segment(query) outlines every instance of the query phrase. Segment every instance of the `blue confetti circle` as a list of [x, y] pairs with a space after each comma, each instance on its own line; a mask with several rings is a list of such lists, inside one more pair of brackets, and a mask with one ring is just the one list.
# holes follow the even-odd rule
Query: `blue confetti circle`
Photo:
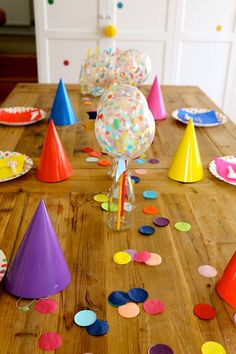
[[149, 190], [147, 190], [143, 192], [143, 194], [144, 198], [149, 199], [156, 199], [157, 197], [157, 192], [155, 191]]
[[74, 317], [74, 320], [77, 325], [84, 327], [92, 325], [96, 320], [96, 314], [94, 311], [90, 310], [82, 310], [78, 312], [77, 312]]
[[128, 294], [131, 300], [137, 303], [143, 302], [147, 299], [148, 295], [148, 293], [145, 289], [141, 288], [131, 288], [130, 290], [129, 288]]
[[98, 319], [91, 325], [87, 327], [86, 326], [86, 331], [91, 335], [96, 336], [100, 336], [106, 334], [109, 330], [109, 326], [107, 322], [103, 320], [100, 320]]
[[140, 233], [144, 235], [149, 235], [147, 236], [154, 234], [155, 230], [155, 228], [151, 226], [147, 225], [142, 225], [144, 226], [141, 226], [138, 230]]
[[136, 184], [140, 182], [140, 178], [137, 176], [131, 176], [131, 178], [135, 183]]
[[111, 293], [108, 298], [108, 302], [113, 306], [117, 306], [116, 307], [127, 304], [129, 301], [130, 303], [130, 299], [127, 293], [120, 291], [115, 291]]

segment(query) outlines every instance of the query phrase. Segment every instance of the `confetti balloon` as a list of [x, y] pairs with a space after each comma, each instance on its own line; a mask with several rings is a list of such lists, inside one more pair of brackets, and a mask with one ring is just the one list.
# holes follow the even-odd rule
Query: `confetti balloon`
[[114, 83], [115, 77], [115, 68], [114, 59], [110, 56], [106, 54], [101, 53], [97, 53], [92, 55], [87, 58], [84, 65], [86, 77], [89, 83], [94, 86], [97, 87], [108, 87], [112, 84]]
[[126, 84], [120, 85], [119, 84], [114, 86], [107, 90], [106, 91], [101, 97], [98, 103], [98, 110], [97, 108], [98, 112], [104, 105], [112, 103], [113, 100], [120, 97], [126, 97], [131, 99], [141, 104], [142, 105], [147, 106], [147, 101], [145, 97], [140, 90], [133, 86], [127, 85]]
[[95, 132], [97, 140], [103, 151], [114, 157], [127, 159], [128, 160], [135, 158], [146, 151], [153, 141], [155, 130], [155, 125], [153, 116], [148, 107], [139, 103], [139, 102], [127, 97], [120, 97], [113, 99], [108, 105], [100, 106], [95, 123]]
[[125, 84], [138, 85], [142, 83], [146, 80], [149, 75], [151, 71], [151, 61], [148, 55], [136, 49], [132, 49], [125, 51], [116, 57], [116, 81], [121, 84]]

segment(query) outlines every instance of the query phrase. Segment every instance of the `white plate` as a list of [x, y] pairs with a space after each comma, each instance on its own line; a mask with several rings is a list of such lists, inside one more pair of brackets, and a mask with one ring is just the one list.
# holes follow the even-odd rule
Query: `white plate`
[[[213, 175], [217, 178], [229, 184], [234, 185], [236, 186], [236, 182], [232, 181], [232, 182], [227, 180], [223, 177], [219, 175], [217, 170], [215, 160], [212, 160], [209, 164], [209, 169], [212, 174]], [[219, 157], [219, 159], [222, 159], [229, 162], [234, 163], [236, 164], [236, 157], [234, 156], [225, 156], [223, 157]]]
[[[194, 126], [203, 127], [212, 127], [220, 125], [226, 123], [228, 119], [227, 118], [225, 115], [219, 112], [215, 111], [217, 118], [218, 122], [212, 123], [200, 123], [194, 122]], [[203, 113], [211, 111], [212, 110], [207, 109], [195, 108], [182, 108], [180, 109], [185, 110], [188, 112], [196, 114], [197, 113]], [[173, 112], [172, 113], [172, 117], [181, 122], [185, 124], [188, 124], [188, 121], [186, 121], [179, 117], [178, 114], [179, 109], [178, 109]]]
[[7, 260], [5, 255], [1, 249], [0, 250], [0, 283], [7, 269]]
[[0, 108], [0, 124], [11, 126], [19, 126], [30, 125], [40, 121], [46, 117], [46, 112], [40, 109], [32, 107], [6, 107], [4, 108]]
[[[31, 158], [25, 155], [25, 159], [23, 169], [21, 173], [13, 176], [11, 177], [1, 179], [0, 177], [0, 182], [5, 182], [19, 177], [25, 174], [32, 168], [33, 164], [33, 162]], [[18, 155], [23, 155], [17, 152], [1, 151], [0, 152], [0, 159], [7, 157], [10, 157], [15, 154]]]

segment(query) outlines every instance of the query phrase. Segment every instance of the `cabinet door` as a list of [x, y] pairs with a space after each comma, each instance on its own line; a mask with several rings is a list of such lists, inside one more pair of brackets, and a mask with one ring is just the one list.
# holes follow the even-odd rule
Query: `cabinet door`
[[178, 5], [176, 15], [176, 29], [173, 42], [172, 78], [171, 82], [176, 84], [187, 85], [197, 85], [204, 91], [222, 108], [224, 108], [224, 104], [229, 85], [232, 47], [234, 44], [234, 24], [236, 12], [236, 2], [233, 0], [178, 0]]
[[174, 6], [176, 1], [170, 0], [148, 0], [142, 1], [131, 0], [127, 1], [123, 1], [124, 6], [120, 9], [117, 6], [116, 14], [118, 33], [116, 40], [116, 45], [118, 48], [125, 49], [136, 48], [148, 53], [152, 62], [152, 74], [147, 82], [147, 83], [151, 83], [156, 73], [159, 77], [159, 80], [163, 83], [168, 83], [170, 79], [170, 66], [171, 44], [173, 32]]
[[86, 5], [84, 0], [55, 1], [51, 4], [46, 0], [34, 0], [35, 14], [36, 32], [38, 71], [39, 82], [48, 82], [46, 83], [57, 82], [61, 78], [68, 83], [78, 83], [79, 74], [82, 60], [86, 58], [87, 52], [90, 47], [93, 53], [95, 49], [99, 44], [101, 37], [99, 12], [103, 11], [105, 0], [86, 0]]

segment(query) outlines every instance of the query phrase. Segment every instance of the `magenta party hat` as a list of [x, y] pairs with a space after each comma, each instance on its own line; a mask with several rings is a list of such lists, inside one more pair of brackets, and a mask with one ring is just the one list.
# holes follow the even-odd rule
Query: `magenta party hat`
[[162, 120], [166, 118], [167, 116], [166, 112], [163, 98], [162, 94], [161, 89], [158, 82], [157, 76], [155, 76], [155, 78], [149, 92], [147, 99], [148, 104], [149, 108], [151, 111], [155, 120]]
[[26, 232], [15, 257], [8, 269], [5, 280], [5, 287], [8, 292], [19, 297], [26, 298], [40, 298], [50, 296], [63, 290], [71, 281], [71, 275], [64, 257], [63, 253], [52, 225], [43, 200], [41, 200], [39, 204], [32, 220]]
[[57, 126], [72, 125], [76, 123], [77, 119], [75, 114], [71, 103], [66, 89], [62, 79], [60, 79], [57, 90], [54, 100], [50, 115], [50, 116], [53, 120], [55, 125]]

